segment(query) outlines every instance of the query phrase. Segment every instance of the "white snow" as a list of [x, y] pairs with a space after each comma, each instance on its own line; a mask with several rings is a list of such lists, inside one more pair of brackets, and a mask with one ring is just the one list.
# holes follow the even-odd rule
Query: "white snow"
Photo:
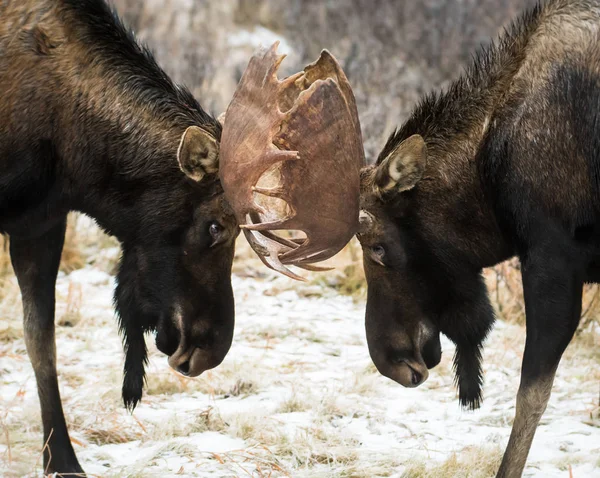
[[[424, 385], [410, 391], [378, 375], [370, 361], [364, 335], [364, 301], [356, 303], [322, 286], [303, 286], [268, 274], [264, 279], [233, 276], [236, 301], [236, 331], [232, 348], [222, 365], [196, 379], [181, 378], [169, 369], [166, 358], [153, 348], [150, 336], [151, 358], [147, 369], [151, 386], [159, 378], [170, 385], [169, 391], [147, 394], [132, 416], [120, 404], [122, 350], [112, 307], [113, 278], [95, 267], [89, 266], [58, 278], [57, 320], [64, 314], [70, 286], [81, 288], [80, 322], [73, 327], [57, 327], [58, 365], [65, 411], [79, 460], [90, 476], [116, 476], [275, 477], [400, 476], [411, 463], [424, 462], [432, 466], [475, 447], [499, 453], [506, 445], [512, 421], [524, 338], [523, 328], [499, 322], [488, 342], [485, 357], [486, 380], [484, 405], [475, 412], [462, 411], [457, 403], [451, 368], [453, 345], [443, 340], [444, 358]], [[600, 477], [600, 428], [585, 424], [598, 401], [598, 381], [588, 379], [596, 362], [568, 353], [560, 367], [548, 409], [536, 434], [524, 477], [569, 478], [569, 465], [574, 478]], [[38, 476], [41, 469], [41, 430], [35, 381], [21, 338], [0, 345], [0, 417], [5, 437], [0, 440], [0, 476]], [[322, 296], [306, 297], [298, 292], [304, 287], [318, 288]], [[242, 382], [252, 386], [244, 392]], [[11, 461], [6, 437], [10, 440]]]

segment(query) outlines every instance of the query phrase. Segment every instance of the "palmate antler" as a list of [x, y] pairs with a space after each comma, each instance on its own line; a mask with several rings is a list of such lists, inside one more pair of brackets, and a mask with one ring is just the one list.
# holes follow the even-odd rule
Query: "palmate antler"
[[[364, 154], [358, 117], [353, 93], [341, 68], [333, 56], [324, 50], [316, 62], [309, 65], [303, 71], [279, 81], [276, 73], [285, 55], [276, 55], [278, 41], [269, 50], [261, 49], [251, 59], [226, 112], [220, 151], [220, 174], [223, 188], [249, 243], [266, 265], [293, 278], [303, 279], [284, 266], [293, 265], [310, 270], [324, 270], [310, 264], [328, 259], [341, 250], [357, 230], [359, 209], [359, 172], [364, 163]], [[307, 237], [288, 239], [274, 233], [281, 230], [302, 231]], [[276, 184], [268, 188], [258, 184], [269, 179]]]

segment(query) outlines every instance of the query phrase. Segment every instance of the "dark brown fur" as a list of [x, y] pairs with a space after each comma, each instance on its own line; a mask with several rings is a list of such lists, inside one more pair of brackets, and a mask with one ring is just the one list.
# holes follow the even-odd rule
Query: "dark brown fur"
[[139, 45], [102, 0], [9, 0], [0, 2], [0, 232], [10, 235], [12, 261], [23, 295], [25, 340], [37, 380], [44, 427], [44, 467], [47, 472], [82, 473], [69, 439], [58, 392], [54, 338], [54, 284], [63, 243], [67, 212], [76, 210], [92, 216], [105, 231], [117, 237], [123, 246], [115, 299], [126, 351], [123, 396], [126, 406], [133, 408], [142, 396], [146, 357], [145, 332], [156, 331], [157, 347], [169, 356], [171, 365], [183, 373], [196, 374], [219, 364], [229, 349], [233, 333], [233, 298], [230, 278], [237, 224], [225, 199], [215, 171], [221, 127], [215, 119], [205, 112], [187, 90], [172, 83], [147, 50]]
[[[527, 338], [515, 424], [498, 477], [520, 477], [537, 424], [545, 408], [557, 365], [578, 324], [583, 282], [600, 280], [596, 265], [600, 259], [600, 31], [600, 2], [589, 0], [552, 0], [527, 12], [503, 35], [498, 44], [480, 52], [467, 72], [444, 92], [426, 97], [399, 130], [392, 135], [374, 166], [364, 170], [361, 197], [365, 228], [360, 234], [369, 289], [366, 324], [370, 352], [377, 367], [385, 375], [407, 386], [418, 386], [440, 359], [439, 332], [443, 333], [456, 343], [455, 366], [461, 404], [477, 408], [482, 395], [481, 347], [495, 320], [480, 271], [515, 255], [521, 258], [527, 317]], [[392, 172], [422, 170], [415, 166], [423, 166], [423, 174], [402, 191], [387, 190]], [[420, 155], [406, 142], [417, 135], [425, 143], [426, 153]]]

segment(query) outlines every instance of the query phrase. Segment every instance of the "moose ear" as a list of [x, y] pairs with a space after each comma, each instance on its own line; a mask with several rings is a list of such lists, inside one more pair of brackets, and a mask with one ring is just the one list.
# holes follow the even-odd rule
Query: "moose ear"
[[416, 134], [408, 138], [398, 145], [380, 164], [377, 168], [375, 179], [375, 184], [380, 193], [386, 193], [394, 190], [398, 192], [406, 191], [412, 189], [422, 177], [427, 163], [427, 151], [425, 143], [422, 137]]
[[196, 181], [199, 181], [207, 174], [217, 173], [218, 169], [219, 145], [216, 139], [202, 128], [195, 126], [191, 126], [186, 129], [182, 136], [177, 155], [178, 162], [181, 169], [188, 177]]

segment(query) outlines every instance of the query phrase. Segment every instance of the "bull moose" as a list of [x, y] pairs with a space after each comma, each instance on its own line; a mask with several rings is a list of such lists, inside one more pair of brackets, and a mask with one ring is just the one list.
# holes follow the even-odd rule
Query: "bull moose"
[[497, 477], [521, 477], [539, 420], [545, 410], [558, 364], [579, 323], [583, 283], [600, 281], [600, 2], [596, 0], [551, 0], [527, 10], [492, 46], [481, 50], [465, 73], [442, 93], [426, 95], [402, 127], [392, 133], [375, 164], [361, 171], [361, 205], [359, 238], [364, 252], [364, 266], [368, 284], [366, 330], [370, 356], [381, 373], [407, 387], [416, 387], [428, 378], [428, 370], [438, 365], [441, 355], [440, 332], [456, 343], [454, 364], [461, 405], [476, 409], [482, 398], [481, 347], [495, 320], [482, 275], [482, 270], [515, 256], [520, 258], [525, 301], [527, 334], [512, 432]]
[[[363, 158], [354, 97], [337, 61], [327, 52], [300, 73], [281, 81], [275, 75], [283, 57], [275, 54], [277, 45], [254, 56], [234, 97], [233, 110], [227, 112], [221, 147], [222, 125], [202, 108], [186, 88], [174, 84], [103, 0], [7, 0], [0, 5], [0, 231], [10, 237], [10, 257], [22, 293], [25, 343], [34, 370], [41, 407], [44, 437], [44, 471], [65, 474], [83, 474], [69, 439], [58, 387], [55, 344], [55, 284], [64, 241], [67, 212], [74, 210], [87, 214], [122, 244], [115, 299], [125, 350], [123, 401], [132, 410], [142, 397], [147, 355], [144, 333], [155, 332], [157, 349], [169, 356], [169, 365], [184, 375], [195, 376], [221, 363], [231, 346], [234, 324], [234, 303], [230, 277], [236, 236], [251, 209], [251, 224], [245, 224], [247, 237], [266, 265], [294, 276], [283, 264], [313, 269], [312, 263], [334, 255], [355, 234], [358, 223], [359, 173]], [[270, 233], [272, 215], [267, 204], [251, 204], [253, 192], [289, 198], [294, 217], [293, 226], [309, 237], [293, 240]], [[314, 208], [295, 199], [307, 196], [320, 185], [327, 188], [332, 198], [326, 210], [337, 220], [315, 221]], [[255, 187], [263, 172], [281, 160], [287, 164], [281, 167], [283, 184], [271, 190]], [[321, 181], [319, 171], [340, 169], [343, 179]], [[350, 152], [335, 143], [342, 136], [351, 136]], [[303, 172], [317, 160], [316, 173], [308, 176]]]
[[67, 213], [73, 209], [89, 215], [107, 232], [117, 237], [123, 246], [115, 298], [126, 353], [122, 394], [126, 406], [133, 409], [141, 398], [147, 355], [144, 332], [155, 331], [157, 348], [169, 356], [169, 364], [183, 374], [194, 376], [221, 363], [233, 340], [234, 306], [230, 275], [238, 226], [216, 175], [221, 125], [205, 112], [186, 89], [175, 85], [101, 0], [13, 0], [0, 4], [0, 231], [10, 237], [10, 256], [23, 298], [25, 344], [34, 369], [41, 406], [45, 446], [44, 467], [46, 472], [83, 473], [68, 436], [57, 380], [54, 325], [55, 283], [64, 239]]

